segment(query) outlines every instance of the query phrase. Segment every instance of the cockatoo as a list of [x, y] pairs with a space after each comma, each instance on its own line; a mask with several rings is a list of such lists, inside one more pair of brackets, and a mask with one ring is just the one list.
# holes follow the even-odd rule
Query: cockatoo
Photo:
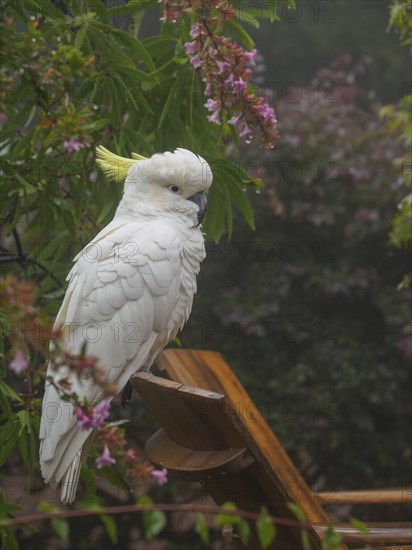
[[[136, 154], [130, 159], [114, 155], [102, 146], [97, 151], [97, 162], [107, 176], [119, 182], [124, 181], [124, 192], [113, 219], [74, 259], [75, 263], [68, 276], [68, 287], [54, 325], [62, 330], [62, 342], [65, 349], [72, 354], [80, 354], [86, 343], [86, 355], [97, 358], [105, 373], [105, 382], [116, 385], [120, 392], [131, 376], [140, 370], [148, 370], [158, 355], [184, 325], [190, 313], [196, 288], [196, 277], [205, 254], [204, 239], [200, 224], [206, 209], [206, 194], [212, 182], [212, 173], [207, 161], [187, 150], [180, 149], [146, 158]], [[44, 481], [55, 487], [61, 482], [61, 501], [65, 504], [74, 500], [82, 464], [87, 457], [93, 438], [93, 429], [82, 431], [75, 416], [73, 405], [61, 399], [54, 386], [46, 381], [40, 432], [40, 464]], [[72, 387], [79, 397], [98, 407], [110, 400], [92, 378], [78, 379], [63, 365], [54, 370], [49, 363], [47, 374], [56, 382], [69, 376]]]

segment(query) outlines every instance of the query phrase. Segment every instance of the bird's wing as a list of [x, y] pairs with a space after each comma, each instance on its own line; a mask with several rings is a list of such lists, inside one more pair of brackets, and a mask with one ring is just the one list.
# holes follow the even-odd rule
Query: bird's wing
[[[106, 370], [106, 382], [117, 385], [119, 391], [123, 388], [130, 376], [143, 367], [147, 368], [182, 323], [189, 312], [191, 303], [183, 307], [180, 303], [182, 272], [182, 239], [180, 233], [168, 224], [157, 220], [149, 223], [130, 222], [123, 224], [111, 224], [103, 231], [77, 256], [75, 264], [68, 277], [69, 283], [65, 298], [56, 319], [56, 325], [63, 326], [63, 341], [65, 349], [73, 354], [79, 354], [86, 341], [86, 355], [98, 358], [100, 366]], [[40, 454], [43, 475], [47, 482], [58, 483], [79, 449], [90, 435], [90, 431], [79, 431], [72, 404], [62, 402], [54, 386], [47, 382], [43, 403], [43, 410], [40, 434], [41, 443]], [[91, 378], [80, 380], [72, 376], [73, 389], [81, 400], [85, 395], [91, 403], [99, 403], [103, 397], [101, 388], [95, 384]], [[67, 368], [63, 367], [56, 373], [49, 364], [48, 374], [58, 379], [66, 375]], [[190, 279], [186, 273], [183, 279]], [[184, 296], [183, 303], [189, 301]]]

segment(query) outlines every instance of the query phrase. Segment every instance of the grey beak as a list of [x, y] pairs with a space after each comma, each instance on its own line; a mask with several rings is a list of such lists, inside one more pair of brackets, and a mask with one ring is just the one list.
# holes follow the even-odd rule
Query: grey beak
[[205, 192], [198, 192], [187, 199], [198, 205], [199, 209], [198, 216], [198, 223], [200, 224], [202, 221], [205, 215], [207, 207], [207, 198]]

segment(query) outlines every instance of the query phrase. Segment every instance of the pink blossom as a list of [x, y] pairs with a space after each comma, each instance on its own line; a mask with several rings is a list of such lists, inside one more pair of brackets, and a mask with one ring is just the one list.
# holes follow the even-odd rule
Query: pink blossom
[[85, 147], [85, 145], [78, 140], [74, 138], [70, 139], [63, 142], [63, 146], [68, 153], [75, 152]]
[[238, 114], [233, 116], [228, 120], [228, 124], [237, 126], [239, 122], [241, 117], [241, 113]]
[[162, 485], [168, 482], [168, 473], [166, 468], [161, 469], [163, 470], [153, 470], [152, 469], [151, 474], [157, 481], [158, 485]]
[[254, 49], [253, 50], [249, 52], [245, 52], [244, 55], [246, 58], [248, 63], [250, 63], [250, 65], [255, 66], [256, 64], [255, 57], [257, 53], [257, 51], [258, 50]]
[[365, 208], [361, 208], [355, 212], [355, 218], [357, 221], [364, 222], [370, 222], [377, 221], [379, 218], [379, 214], [377, 210], [373, 210]]
[[233, 88], [235, 92], [239, 93], [245, 90], [246, 90], [247, 87], [246, 82], [245, 82], [242, 80], [238, 80], [233, 82]]
[[213, 122], [219, 125], [221, 124], [220, 118], [219, 111], [216, 111], [207, 117], [210, 122]]
[[203, 105], [210, 111], [214, 111], [218, 110], [218, 101], [209, 98], [205, 104]]
[[205, 94], [207, 97], [211, 95], [212, 95], [212, 87], [210, 83], [207, 83], [205, 89]]
[[272, 108], [266, 103], [262, 103], [264, 104], [257, 105], [255, 108], [256, 112], [267, 122], [276, 122], [275, 114], [273, 108]]
[[103, 402], [101, 406], [93, 408], [87, 413], [85, 412], [79, 407], [75, 408], [75, 413], [76, 417], [79, 422], [81, 431], [92, 429], [100, 430], [103, 425], [110, 412], [110, 402]]
[[194, 54], [198, 51], [199, 47], [199, 44], [196, 40], [191, 42], [186, 42], [184, 45], [185, 51], [187, 55]]
[[190, 63], [191, 63], [194, 69], [197, 69], [201, 67], [201, 60], [199, 55], [197, 54], [190, 59]]
[[28, 368], [29, 364], [23, 352], [19, 349], [18, 349], [15, 354], [14, 358], [13, 359], [9, 364], [9, 368], [17, 374], [19, 374]]
[[191, 37], [193, 38], [197, 38], [201, 33], [201, 29], [200, 24], [194, 24], [191, 29], [190, 34]]
[[242, 131], [240, 132], [239, 137], [243, 138], [247, 141], [251, 141], [253, 137], [253, 133], [250, 127], [246, 124], [245, 124]]
[[97, 468], [100, 469], [106, 466], [110, 466], [114, 464], [116, 461], [115, 459], [111, 457], [110, 452], [107, 445], [104, 448], [102, 455], [98, 457], [95, 461]]
[[219, 61], [219, 59], [216, 63], [218, 68], [218, 74], [221, 74], [231, 69], [231, 65], [228, 62], [224, 61]]

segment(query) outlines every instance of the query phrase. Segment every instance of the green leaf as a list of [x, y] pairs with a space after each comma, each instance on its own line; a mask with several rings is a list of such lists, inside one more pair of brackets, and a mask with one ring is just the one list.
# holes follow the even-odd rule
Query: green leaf
[[202, 227], [209, 237], [213, 237], [218, 242], [224, 230], [225, 214], [224, 196], [216, 181], [215, 181], [212, 186], [208, 196], [208, 202], [209, 204], [206, 216]]
[[227, 186], [232, 200], [240, 210], [249, 226], [254, 230], [255, 228], [255, 223], [253, 213], [253, 211], [244, 191], [241, 189], [236, 181], [230, 177], [228, 177], [225, 182]]
[[[238, 519], [238, 515], [230, 514], [220, 513], [215, 517], [214, 522], [217, 526], [221, 527], [227, 524], [233, 525], [237, 524]], [[227, 502], [223, 504], [223, 508], [229, 511], [231, 510], [235, 510], [237, 507], [234, 503], [230, 502]]]
[[144, 496], [139, 497], [137, 501], [137, 505], [141, 506], [145, 506], [146, 505], [148, 507], [153, 504], [153, 502], [152, 498], [147, 495], [142, 495]]
[[306, 516], [304, 512], [300, 506], [294, 503], [288, 503], [288, 507], [299, 520], [303, 522], [306, 522]]
[[163, 529], [167, 523], [166, 516], [163, 511], [155, 510], [149, 510], [143, 512], [143, 521], [146, 539], [150, 540], [157, 536]]
[[21, 410], [15, 415], [18, 417], [20, 424], [20, 429], [18, 435], [20, 436], [25, 429], [26, 429], [29, 434], [31, 430], [30, 413], [28, 410]]
[[18, 446], [20, 454], [23, 460], [27, 465], [29, 457], [28, 454], [28, 434], [24, 432], [19, 436], [18, 441]]
[[81, 50], [81, 47], [83, 43], [85, 37], [88, 31], [89, 26], [87, 20], [80, 28], [77, 32], [75, 37], [74, 46], [79, 50]]
[[12, 437], [11, 437], [6, 441], [2, 441], [2, 443], [0, 446], [0, 466], [2, 466], [12, 452], [17, 441], [17, 435], [15, 432]]
[[[236, 12], [236, 18], [255, 27], [255, 28], [259, 28], [260, 26], [258, 18], [253, 15], [249, 10], [248, 2], [237, 7]], [[256, 16], [261, 15], [263, 10], [261, 9], [259, 5], [255, 4], [250, 5], [251, 9], [256, 8]]]
[[366, 524], [362, 521], [353, 517], [350, 517], [349, 520], [352, 525], [362, 534], [365, 535], [369, 535], [369, 530]]
[[143, 516], [143, 522], [146, 540], [150, 540], [160, 533], [165, 526], [167, 521], [166, 516], [162, 511], [152, 510], [150, 509], [153, 503], [152, 499], [148, 496], [144, 495], [137, 500], [137, 504], [141, 506], [145, 505], [148, 509], [144, 511]]
[[342, 540], [339, 534], [330, 526], [329, 526], [323, 538], [322, 543], [322, 550], [338, 550], [339, 547], [342, 541]]
[[254, 49], [255, 45], [254, 41], [241, 25], [232, 20], [232, 21], [228, 22], [227, 24], [230, 29], [235, 33], [248, 50], [250, 50]]
[[23, 400], [21, 396], [13, 389], [3, 381], [0, 381], [0, 392], [7, 396], [8, 397], [20, 403], [23, 403]]
[[163, 123], [170, 109], [177, 88], [179, 84], [179, 80], [180, 79], [176, 78], [174, 83], [171, 88], [168, 94], [161, 113], [157, 127], [158, 131], [159, 130]]
[[69, 534], [69, 524], [67, 520], [63, 519], [52, 519], [51, 524], [53, 528], [56, 533], [63, 541], [68, 542]]
[[139, 70], [132, 67], [115, 64], [110, 64], [109, 66], [110, 70], [125, 76], [133, 81], [137, 82], [144, 81], [149, 81], [155, 86], [156, 82], [148, 73]]
[[268, 11], [267, 16], [270, 22], [272, 23], [276, 21], [280, 21], [281, 19], [277, 12], [277, 8], [278, 0], [268, 0], [267, 4], [268, 6], [267, 13]]
[[130, 49], [131, 53], [135, 54], [135, 58], [133, 61], [143, 60], [147, 67], [150, 72], [154, 72], [156, 68], [150, 53], [141, 41], [135, 38], [128, 33], [124, 31], [116, 29], [112, 29], [112, 32], [115, 37]]
[[256, 527], [259, 540], [262, 547], [264, 549], [268, 548], [274, 540], [276, 536], [276, 526], [272, 522], [267, 508], [263, 506], [261, 509], [260, 516], [256, 523]]
[[106, 531], [109, 537], [112, 544], [118, 544], [117, 528], [116, 524], [114, 520], [111, 516], [105, 515], [100, 515], [100, 518], [104, 525], [105, 525]]
[[197, 513], [196, 512], [195, 521], [196, 521], [195, 528], [196, 533], [199, 535], [203, 543], [203, 544], [207, 545], [209, 542], [209, 529], [204, 517], [203, 514]]
[[19, 544], [14, 533], [12, 529], [8, 527], [2, 527], [0, 531], [1, 531], [1, 547], [8, 550], [19, 550]]
[[236, 529], [239, 535], [242, 542], [247, 547], [250, 536], [250, 527], [248, 521], [243, 518], [239, 517], [236, 525]]

